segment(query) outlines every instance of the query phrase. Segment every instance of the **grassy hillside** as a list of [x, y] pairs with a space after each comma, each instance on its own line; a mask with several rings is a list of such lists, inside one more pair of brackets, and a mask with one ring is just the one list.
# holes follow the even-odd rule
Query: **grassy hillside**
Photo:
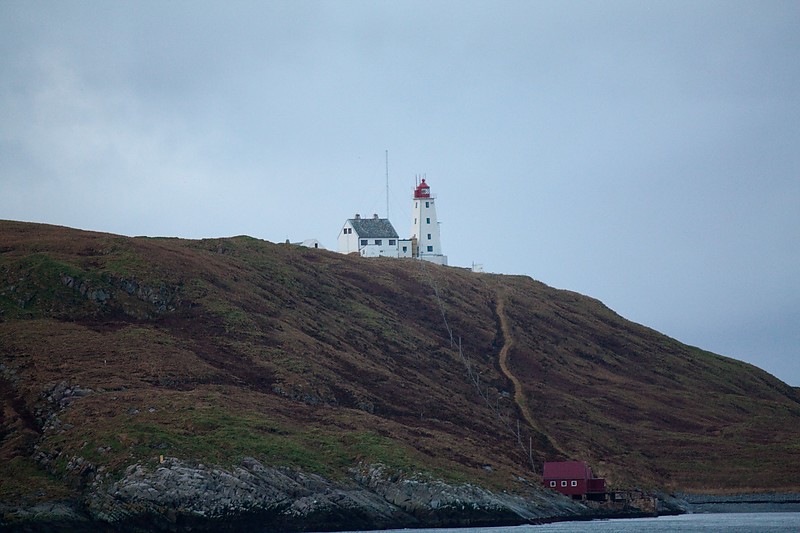
[[525, 478], [533, 481], [543, 459], [587, 459], [616, 486], [660, 486], [699, 490], [797, 490], [800, 471], [800, 402], [797, 391], [753, 366], [686, 346], [620, 317], [595, 300], [520, 277], [481, 274], [409, 260], [365, 259], [241, 237], [195, 241], [157, 238], [130, 238], [27, 223], [0, 222], [0, 384], [2, 407], [0, 435], [0, 500], [41, 499], [69, 495], [97, 475], [112, 477], [134, 462], [156, 462], [161, 455], [226, 466], [250, 455], [268, 464], [293, 466], [340, 480], [358, 462], [382, 462], [396, 469], [512, 490]]

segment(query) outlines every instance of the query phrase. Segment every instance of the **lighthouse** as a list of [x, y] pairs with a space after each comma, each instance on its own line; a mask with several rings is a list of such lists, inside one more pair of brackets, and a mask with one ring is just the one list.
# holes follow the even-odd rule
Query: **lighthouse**
[[414, 190], [413, 197], [413, 205], [411, 239], [416, 244], [412, 248], [414, 257], [441, 265], [447, 265], [447, 257], [442, 252], [439, 224], [437, 217], [435, 203], [435, 196], [431, 194], [430, 188], [424, 177]]

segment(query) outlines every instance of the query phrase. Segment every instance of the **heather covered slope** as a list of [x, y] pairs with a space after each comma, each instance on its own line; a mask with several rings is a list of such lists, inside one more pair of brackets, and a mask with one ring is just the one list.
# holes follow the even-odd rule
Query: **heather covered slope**
[[800, 469], [800, 406], [797, 391], [755, 367], [686, 346], [620, 317], [595, 300], [520, 277], [482, 274], [407, 260], [365, 259], [242, 237], [196, 241], [158, 238], [130, 238], [27, 223], [0, 221], [0, 362], [3, 415], [0, 421], [0, 501], [54, 499], [88, 491], [97, 477], [113, 479], [130, 464], [155, 464], [160, 456], [229, 467], [250, 456], [265, 464], [285, 466], [343, 481], [355, 465], [381, 463], [397, 471], [416, 472], [453, 482], [468, 481], [493, 489], [525, 491], [543, 459], [587, 459], [616, 486], [658, 486], [700, 490], [795, 490]]
[[540, 418], [540, 428], [553, 438], [565, 455], [591, 458], [596, 470], [617, 485], [666, 485], [686, 491], [726, 492], [796, 489], [800, 472], [800, 393], [752, 365], [684, 345], [645, 327], [624, 320], [597, 301], [573, 293], [550, 291], [546, 299], [528, 279], [505, 280], [511, 304], [507, 306], [516, 342], [512, 360], [533, 412], [550, 414]]

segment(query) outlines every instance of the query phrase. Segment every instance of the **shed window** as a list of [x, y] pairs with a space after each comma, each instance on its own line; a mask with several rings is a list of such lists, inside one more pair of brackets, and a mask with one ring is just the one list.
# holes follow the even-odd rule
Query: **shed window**
[[568, 486], [568, 482], [566, 480], [562, 480], [561, 483], [561, 487], [566, 487]]
[[571, 486], [573, 487], [577, 487], [578, 484], [576, 480], [572, 480], [571, 482]]
[[403, 252], [407, 252], [407, 246], [403, 246], [402, 248]]
[[550, 487], [555, 488], [557, 486], [557, 482], [553, 480], [551, 480], [550, 483]]
[[433, 246], [427, 246], [427, 251], [429, 252], [433, 252]]

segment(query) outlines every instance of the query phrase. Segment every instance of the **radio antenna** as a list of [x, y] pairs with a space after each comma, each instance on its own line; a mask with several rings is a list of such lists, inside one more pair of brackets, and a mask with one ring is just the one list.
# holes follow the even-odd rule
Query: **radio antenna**
[[388, 148], [385, 151], [385, 159], [386, 181], [386, 215], [387, 221], [390, 217], [389, 216], [389, 169]]

